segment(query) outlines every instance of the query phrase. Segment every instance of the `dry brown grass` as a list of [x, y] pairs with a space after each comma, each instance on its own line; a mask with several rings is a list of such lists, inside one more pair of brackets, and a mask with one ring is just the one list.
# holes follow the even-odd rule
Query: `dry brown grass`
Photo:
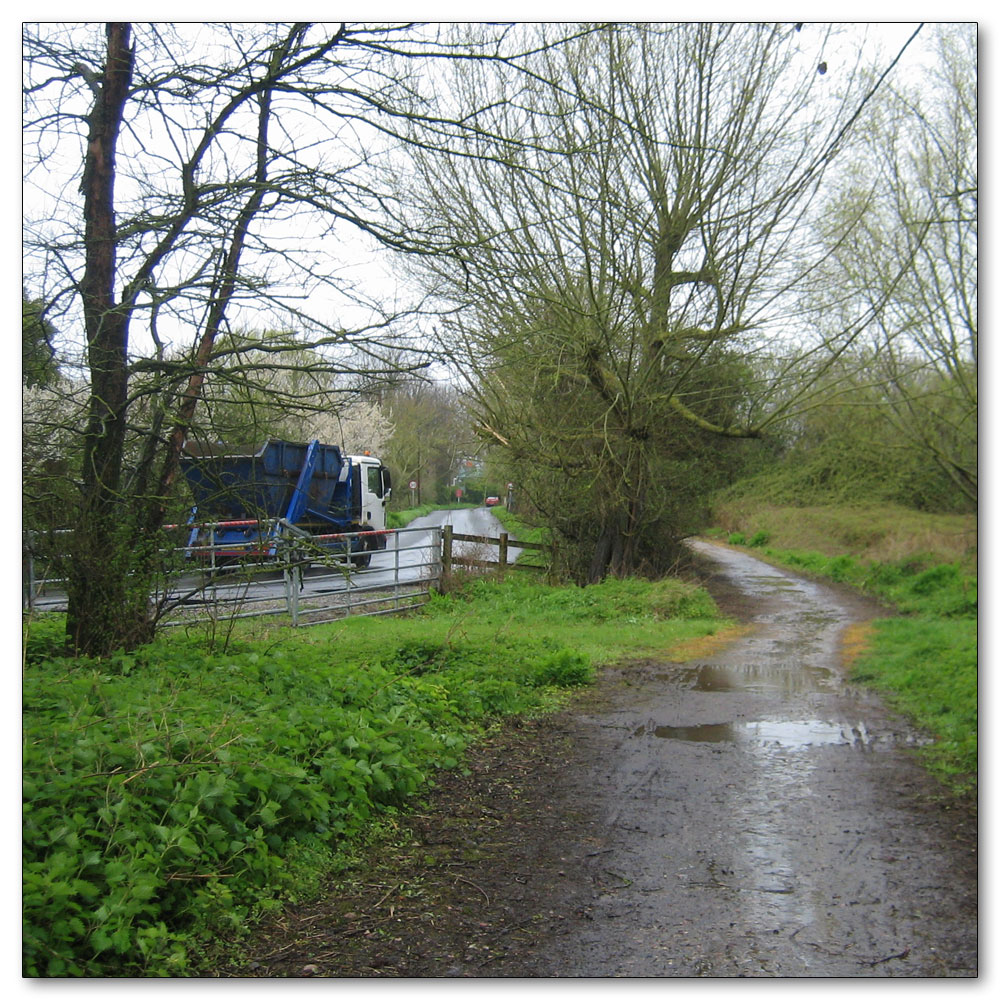
[[688, 639], [671, 646], [667, 658], [672, 662], [681, 663], [710, 656], [724, 648], [737, 639], [753, 631], [757, 626], [750, 624], [743, 624], [721, 629], [713, 634]]
[[890, 505], [814, 506], [794, 507], [759, 504], [744, 500], [718, 506], [715, 512], [716, 524], [728, 533], [741, 532], [749, 539], [756, 531], [766, 531], [772, 548], [814, 551], [830, 556], [849, 554], [866, 561], [895, 562], [918, 557], [933, 557], [934, 561], [959, 562], [969, 571], [975, 572], [978, 543], [978, 524], [975, 515], [928, 514]]
[[852, 624], [846, 627], [841, 637], [840, 658], [843, 666], [848, 672], [857, 659], [870, 648], [874, 626], [871, 621]]

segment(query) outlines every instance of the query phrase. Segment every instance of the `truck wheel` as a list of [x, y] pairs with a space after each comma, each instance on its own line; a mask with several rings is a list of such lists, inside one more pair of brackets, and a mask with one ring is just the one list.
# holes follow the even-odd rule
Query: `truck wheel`
[[365, 533], [365, 537], [359, 539], [361, 546], [360, 553], [353, 556], [352, 559], [353, 563], [360, 568], [365, 569], [369, 567], [371, 559], [371, 553], [378, 550], [378, 539], [370, 528], [361, 528], [361, 532]]

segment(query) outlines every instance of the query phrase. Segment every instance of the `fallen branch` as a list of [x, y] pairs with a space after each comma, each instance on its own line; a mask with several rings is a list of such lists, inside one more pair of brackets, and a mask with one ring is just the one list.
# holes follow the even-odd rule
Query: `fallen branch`
[[902, 951], [902, 952], [874, 960], [861, 963], [873, 968], [878, 965], [896, 959], [903, 959], [907, 958], [910, 952], [910, 948], [908, 947]]

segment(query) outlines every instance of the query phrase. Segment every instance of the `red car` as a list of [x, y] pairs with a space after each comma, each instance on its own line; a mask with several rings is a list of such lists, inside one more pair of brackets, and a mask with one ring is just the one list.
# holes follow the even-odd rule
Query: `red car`
[[488, 507], [496, 506], [501, 503], [500, 498], [495, 496], [485, 498], [485, 505]]

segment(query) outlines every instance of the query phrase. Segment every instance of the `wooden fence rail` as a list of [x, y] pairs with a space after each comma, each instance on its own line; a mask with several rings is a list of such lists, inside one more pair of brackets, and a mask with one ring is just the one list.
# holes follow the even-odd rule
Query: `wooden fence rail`
[[[442, 570], [446, 575], [456, 565], [498, 569], [501, 576], [507, 569], [537, 571], [545, 571], [547, 567], [520, 564], [507, 562], [509, 548], [511, 544], [508, 533], [504, 532], [498, 538], [454, 532], [451, 525], [444, 525], [442, 533]], [[488, 560], [456, 555], [453, 550], [454, 541], [467, 542], [498, 547], [498, 560]], [[550, 552], [552, 547], [547, 544], [514, 540], [513, 546], [520, 549]]]

